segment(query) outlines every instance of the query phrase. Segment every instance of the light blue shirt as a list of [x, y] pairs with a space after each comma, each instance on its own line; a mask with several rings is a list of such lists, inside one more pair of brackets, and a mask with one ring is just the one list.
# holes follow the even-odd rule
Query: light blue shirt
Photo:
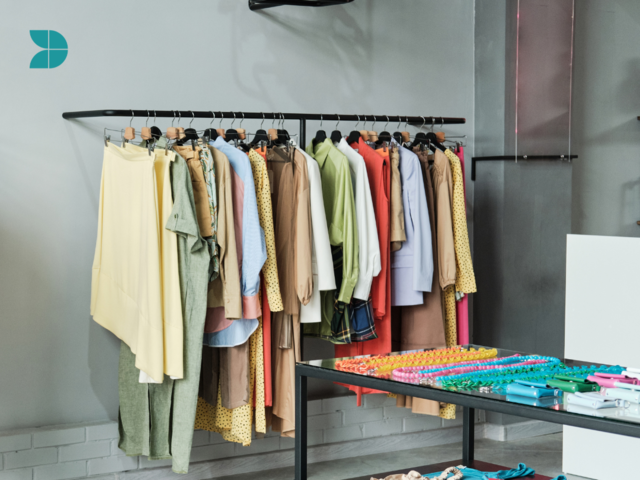
[[[431, 229], [425, 189], [421, 165], [418, 157], [414, 152], [399, 146], [400, 160], [399, 167], [402, 184], [402, 194], [406, 235], [407, 239], [402, 245], [401, 249], [392, 253], [391, 263], [392, 273], [392, 296], [391, 301], [393, 306], [419, 305], [424, 303], [424, 297], [423, 292], [431, 292], [434, 268]], [[398, 144], [392, 139], [392, 144]]]
[[[260, 226], [253, 175], [249, 158], [245, 153], [230, 145], [220, 136], [209, 144], [226, 155], [232, 168], [242, 181], [244, 185], [242, 229], [242, 260], [241, 287], [243, 299], [243, 306], [250, 302], [255, 305], [259, 306], [260, 271], [267, 258], [265, 237], [262, 227]], [[204, 338], [204, 344], [214, 347], [229, 347], [243, 344], [258, 327], [258, 322], [256, 318], [234, 320], [228, 328], [214, 333], [205, 333]]]

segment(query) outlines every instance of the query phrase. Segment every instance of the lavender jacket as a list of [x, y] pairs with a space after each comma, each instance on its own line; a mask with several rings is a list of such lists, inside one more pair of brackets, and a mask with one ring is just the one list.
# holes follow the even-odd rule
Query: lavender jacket
[[424, 303], [424, 297], [423, 292], [431, 292], [434, 268], [431, 230], [425, 188], [419, 159], [415, 153], [403, 147], [399, 147], [400, 159], [399, 167], [401, 176], [405, 227], [407, 240], [403, 242], [400, 250], [392, 252], [391, 261], [391, 298], [392, 306], [420, 305]]

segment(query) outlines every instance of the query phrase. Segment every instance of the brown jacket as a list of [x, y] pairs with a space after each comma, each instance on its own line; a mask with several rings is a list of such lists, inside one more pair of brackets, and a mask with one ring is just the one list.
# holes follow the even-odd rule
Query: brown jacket
[[432, 176], [434, 192], [437, 239], [437, 255], [438, 259], [440, 287], [444, 290], [448, 286], [455, 284], [456, 278], [456, 255], [454, 243], [452, 207], [453, 193], [453, 184], [452, 173], [449, 160], [443, 152], [436, 150], [432, 172]]
[[272, 353], [273, 405], [272, 430], [293, 437], [295, 432], [295, 362], [301, 360], [300, 351], [300, 302], [306, 305], [310, 300], [313, 289], [313, 279], [311, 262], [312, 237], [308, 173], [306, 159], [302, 153], [294, 149], [290, 152], [277, 148], [268, 151], [268, 169], [273, 172], [273, 193], [272, 202], [275, 206], [274, 221], [276, 233], [276, 254], [284, 311], [275, 313], [272, 318]]
[[218, 215], [217, 241], [219, 246], [220, 258], [220, 276], [209, 284], [208, 307], [224, 307], [226, 319], [242, 319], [242, 300], [234, 221], [231, 179], [231, 167], [226, 155], [214, 148], [210, 147], [215, 165]]
[[406, 236], [404, 220], [404, 210], [402, 196], [402, 192], [401, 175], [399, 169], [399, 165], [400, 157], [398, 148], [392, 148], [389, 152], [390, 156], [391, 170], [391, 196], [390, 201], [391, 215], [390, 220], [391, 232], [390, 236], [391, 246], [391, 252], [401, 249], [401, 243], [406, 241]]
[[[430, 292], [424, 293], [424, 301], [423, 305], [407, 306], [402, 308], [401, 350], [409, 350], [431, 348], [441, 348], [446, 347], [444, 324], [444, 312], [442, 300], [442, 292], [439, 282], [438, 277], [434, 275]], [[434, 267], [434, 272], [438, 272], [437, 237], [437, 228], [435, 220], [435, 209], [434, 194], [428, 168], [428, 152], [417, 151], [421, 165], [426, 193], [431, 231]]]

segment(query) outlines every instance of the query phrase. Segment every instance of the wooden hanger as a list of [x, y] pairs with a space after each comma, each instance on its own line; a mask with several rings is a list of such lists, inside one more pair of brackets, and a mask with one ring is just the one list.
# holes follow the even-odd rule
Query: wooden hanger
[[148, 114], [147, 120], [145, 125], [146, 126], [141, 129], [141, 138], [144, 140], [150, 140], [153, 138], [152, 135], [151, 128], [148, 127], [149, 115], [150, 117], [149, 110], [148, 112], [147, 110]]
[[[368, 134], [368, 140], [371, 142], [376, 142], [378, 139], [378, 133], [375, 131], [372, 130], [367, 132]], [[376, 117], [374, 116], [373, 115], [374, 120], [372, 126], [372, 127], [375, 125], [376, 121]]]
[[126, 127], [125, 130], [123, 137], [128, 141], [132, 140], [136, 137], [135, 130], [136, 129], [131, 126], [134, 117], [134, 113], [132, 109], [131, 114], [132, 112], [132, 118], [131, 118], [129, 127]]
[[170, 128], [169, 126], [166, 133], [167, 138], [171, 140], [175, 140], [178, 136], [178, 132], [177, 128], [173, 126], [173, 124], [175, 120], [175, 113], [174, 111], [174, 116], [172, 120], [172, 124]]

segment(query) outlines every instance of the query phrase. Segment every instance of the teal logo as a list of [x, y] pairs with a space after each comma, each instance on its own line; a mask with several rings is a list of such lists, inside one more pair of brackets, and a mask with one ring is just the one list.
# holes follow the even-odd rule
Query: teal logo
[[32, 59], [30, 65], [30, 69], [50, 69], [58, 67], [67, 59], [68, 47], [66, 39], [58, 32], [51, 30], [30, 30], [30, 36], [34, 43], [44, 50], [37, 53]]

